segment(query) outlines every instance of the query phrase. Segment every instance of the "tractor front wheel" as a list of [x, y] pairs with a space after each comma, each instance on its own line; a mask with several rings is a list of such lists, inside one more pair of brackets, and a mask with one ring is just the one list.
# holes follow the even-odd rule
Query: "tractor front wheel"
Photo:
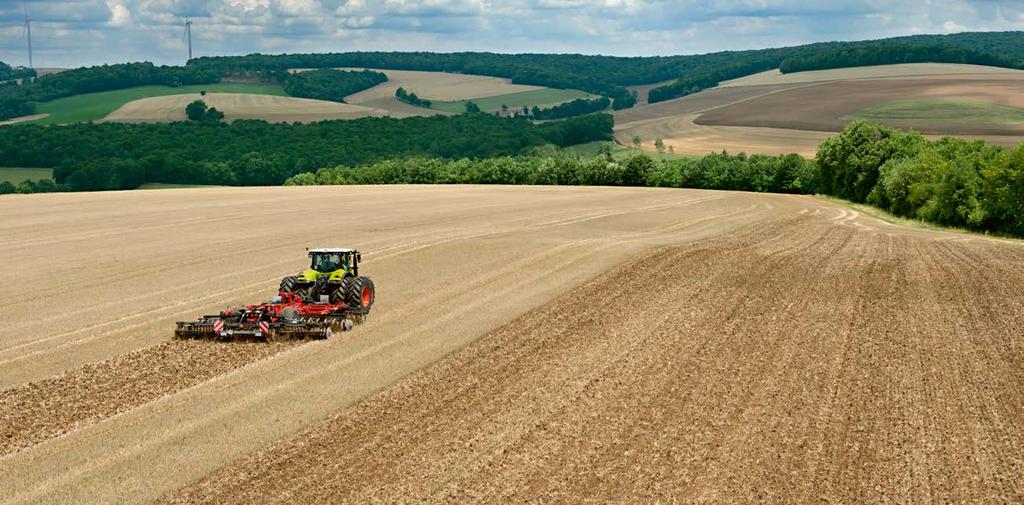
[[296, 276], [287, 276], [282, 279], [280, 285], [279, 292], [291, 293], [295, 291], [298, 280]]

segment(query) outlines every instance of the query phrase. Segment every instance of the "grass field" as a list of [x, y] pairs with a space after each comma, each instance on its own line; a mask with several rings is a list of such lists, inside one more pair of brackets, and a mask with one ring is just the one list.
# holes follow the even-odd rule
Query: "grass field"
[[28, 168], [0, 167], [0, 182], [10, 182], [13, 184], [17, 184], [27, 179], [35, 181], [43, 179], [52, 179], [52, 169], [42, 168]]
[[195, 85], [175, 87], [165, 86], [145, 86], [72, 96], [38, 104], [36, 108], [37, 113], [49, 116], [20, 124], [62, 124], [100, 120], [130, 101], [150, 97], [196, 93], [199, 100], [199, 93], [204, 90], [210, 93], [241, 93], [286, 96], [281, 86], [271, 85], [232, 83], [215, 83], [206, 85]]
[[466, 111], [465, 106], [468, 101], [474, 102], [482, 111], [493, 112], [501, 109], [503, 105], [516, 109], [526, 106], [531, 108], [536, 105], [543, 108], [580, 98], [586, 98], [591, 96], [587, 93], [579, 90], [546, 88], [542, 89], [493, 96], [454, 101], [433, 101], [431, 108], [448, 112], [461, 113]]
[[849, 117], [883, 122], [890, 121], [940, 121], [1006, 124], [1024, 123], [1024, 110], [999, 104], [948, 100], [918, 99], [892, 100], [867, 107], [854, 113]]

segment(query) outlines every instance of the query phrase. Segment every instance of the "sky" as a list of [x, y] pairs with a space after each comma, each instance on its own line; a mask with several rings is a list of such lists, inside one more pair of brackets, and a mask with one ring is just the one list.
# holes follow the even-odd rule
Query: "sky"
[[183, 27], [185, 15], [193, 20], [193, 48], [195, 56], [367, 50], [491, 51], [504, 53], [545, 52], [621, 55], [669, 55], [784, 46], [831, 40], [859, 40], [911, 34], [974, 31], [1024, 30], [1024, 1], [975, 0], [679, 0], [420, 0], [0, 0], [0, 60], [13, 65], [26, 65], [25, 9], [31, 19], [35, 67], [67, 67], [146, 60], [159, 64], [182, 64], [188, 59]]

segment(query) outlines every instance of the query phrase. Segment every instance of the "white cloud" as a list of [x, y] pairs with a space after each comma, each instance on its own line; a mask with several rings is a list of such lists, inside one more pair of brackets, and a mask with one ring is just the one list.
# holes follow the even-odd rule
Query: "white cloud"
[[[196, 55], [343, 50], [477, 50], [503, 52], [574, 52], [626, 55], [689, 54], [721, 50], [758, 48], [828, 40], [856, 40], [917, 33], [1024, 29], [1024, 3], [1015, 0], [456, 0], [34, 0], [29, 3], [34, 22], [33, 31], [39, 66], [62, 66], [136, 60], [180, 65], [185, 56], [180, 42], [185, 14], [193, 18]], [[20, 1], [0, 0], [0, 60], [18, 64], [25, 60]]]
[[128, 26], [131, 22], [131, 14], [127, 7], [123, 3], [112, 0], [106, 0], [106, 3], [111, 12], [111, 16], [108, 25], [112, 27], [123, 27]]

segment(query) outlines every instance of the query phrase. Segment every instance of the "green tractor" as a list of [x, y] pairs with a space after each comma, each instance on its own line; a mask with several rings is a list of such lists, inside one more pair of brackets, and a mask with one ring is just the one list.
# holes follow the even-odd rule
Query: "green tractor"
[[308, 255], [311, 259], [311, 267], [296, 275], [282, 278], [279, 291], [283, 293], [293, 293], [300, 296], [307, 302], [337, 304], [342, 302], [351, 307], [362, 307], [368, 309], [373, 305], [375, 296], [374, 284], [370, 278], [359, 275], [359, 264], [362, 256], [358, 251], [346, 248], [321, 248], [317, 249], [308, 249]]

